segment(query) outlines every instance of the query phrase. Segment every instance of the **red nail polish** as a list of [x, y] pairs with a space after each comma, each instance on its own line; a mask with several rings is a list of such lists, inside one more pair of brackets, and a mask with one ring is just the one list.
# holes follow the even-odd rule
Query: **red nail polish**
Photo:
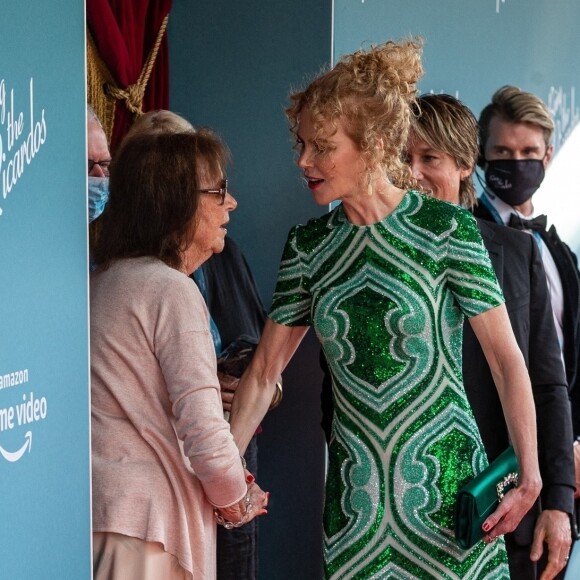
[[482, 528], [486, 533], [490, 528], [489, 524], [485, 523], [484, 523], [482, 527]]
[[246, 477], [246, 481], [249, 483], [253, 483], [255, 481], [255, 477], [251, 474], [248, 474]]

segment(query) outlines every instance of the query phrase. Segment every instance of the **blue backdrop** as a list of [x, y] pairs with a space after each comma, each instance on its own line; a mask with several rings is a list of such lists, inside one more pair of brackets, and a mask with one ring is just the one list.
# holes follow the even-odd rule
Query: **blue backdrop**
[[0, 290], [0, 432], [1, 578], [90, 578], [90, 510], [86, 190], [84, 4], [71, 0], [31, 0], [3, 4], [0, 13]]

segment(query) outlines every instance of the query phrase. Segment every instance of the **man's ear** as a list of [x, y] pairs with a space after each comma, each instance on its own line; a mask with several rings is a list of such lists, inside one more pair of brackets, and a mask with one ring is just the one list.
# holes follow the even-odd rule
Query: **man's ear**
[[463, 181], [469, 177], [473, 172], [473, 169], [467, 168], [460, 168], [460, 180]]
[[544, 163], [544, 168], [547, 168], [552, 158], [553, 153], [553, 149], [554, 149], [552, 144], [550, 144], [547, 148], [545, 158], [544, 156], [543, 165]]

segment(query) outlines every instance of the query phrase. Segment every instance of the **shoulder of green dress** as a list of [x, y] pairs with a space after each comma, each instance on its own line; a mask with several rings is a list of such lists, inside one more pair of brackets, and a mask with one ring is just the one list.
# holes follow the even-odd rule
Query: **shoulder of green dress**
[[341, 217], [342, 212], [339, 206], [329, 212], [319, 217], [313, 218], [309, 220], [304, 224], [299, 224], [292, 227], [288, 236], [289, 240], [292, 239], [299, 243], [318, 239], [322, 239], [328, 235], [330, 231], [344, 221]]
[[460, 227], [467, 228], [474, 231], [479, 232], [479, 228], [475, 216], [468, 210], [460, 206], [454, 205], [455, 211], [454, 217]]
[[441, 219], [447, 219], [452, 220], [459, 215], [461, 220], [462, 215], [470, 213], [456, 204], [438, 199], [428, 194], [414, 190], [409, 190], [411, 200], [417, 207], [412, 211], [417, 212], [426, 212]]
[[455, 204], [437, 199], [427, 194], [413, 190], [409, 190], [401, 209], [405, 220], [417, 227], [425, 229], [439, 236], [455, 236], [454, 232], [461, 231], [463, 236], [477, 237], [479, 231], [474, 217], [465, 209]]

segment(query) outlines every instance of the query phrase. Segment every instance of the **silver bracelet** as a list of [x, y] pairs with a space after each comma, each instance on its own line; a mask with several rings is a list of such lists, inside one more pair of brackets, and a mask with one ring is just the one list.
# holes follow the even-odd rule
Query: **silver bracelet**
[[232, 522], [227, 520], [219, 513], [217, 508], [214, 508], [214, 515], [217, 524], [223, 526], [224, 528], [229, 530], [234, 528], [238, 528], [244, 525], [247, 521], [247, 517], [252, 506], [250, 499], [249, 494], [246, 494], [245, 499], [245, 512], [239, 522]]
[[222, 526], [226, 529], [231, 529], [240, 527], [245, 524], [244, 518], [238, 522], [235, 523], [224, 519], [215, 508], [214, 510], [214, 514], [217, 524]]

